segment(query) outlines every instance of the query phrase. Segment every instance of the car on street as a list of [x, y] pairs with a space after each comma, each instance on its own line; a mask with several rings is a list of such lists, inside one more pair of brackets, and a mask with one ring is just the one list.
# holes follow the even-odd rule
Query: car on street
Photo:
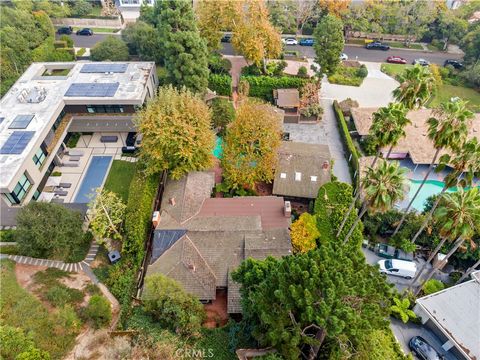
[[230, 43], [232, 38], [232, 35], [230, 34], [224, 34], [221, 39], [221, 42], [226, 43]]
[[76, 34], [77, 35], [87, 36], [91, 36], [93, 35], [93, 31], [89, 28], [84, 28], [82, 29], [77, 31]]
[[430, 65], [430, 62], [422, 58], [417, 58], [419, 59], [415, 59], [412, 63], [414, 65], [418, 64], [422, 66], [426, 66]]
[[341, 61], [345, 61], [348, 60], [348, 55], [344, 53], [341, 53], [340, 58]]
[[73, 30], [71, 26], [62, 26], [64, 27], [59, 27], [57, 30], [57, 34], [62, 35], [60, 34], [64, 34], [68, 35], [72, 34]]
[[390, 56], [386, 59], [387, 63], [402, 64], [407, 64], [407, 60], [401, 57], [397, 56]]
[[412, 279], [416, 274], [416, 265], [414, 262], [395, 259], [389, 259], [383, 260], [378, 261], [380, 272], [384, 274], [402, 277], [406, 279]]
[[314, 44], [314, 39], [312, 38], [305, 38], [300, 40], [299, 45], [304, 46], [313, 46]]
[[449, 65], [453, 67], [458, 70], [463, 68], [464, 66], [464, 65], [461, 61], [454, 59], [448, 59], [444, 61], [444, 66], [448, 66]]
[[377, 245], [376, 243], [374, 250], [377, 255], [388, 259], [396, 259], [409, 261], [413, 261], [413, 253], [411, 252], [407, 253], [402, 250], [389, 245], [385, 243], [378, 243]]
[[381, 50], [386, 51], [390, 49], [390, 46], [386, 44], [382, 43], [378, 41], [373, 41], [375, 42], [371, 42], [366, 45], [366, 49], [373, 50]]
[[285, 38], [287, 39], [282, 39], [283, 43], [286, 45], [298, 45], [298, 41], [294, 38]]
[[445, 358], [437, 352], [426, 340], [419, 336], [415, 336], [410, 339], [409, 343], [409, 347], [412, 352], [419, 358], [423, 360], [441, 360]]

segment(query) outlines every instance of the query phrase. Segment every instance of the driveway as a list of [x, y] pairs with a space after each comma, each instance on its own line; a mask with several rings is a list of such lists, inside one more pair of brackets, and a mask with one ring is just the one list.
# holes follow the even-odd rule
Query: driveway
[[393, 101], [392, 91], [400, 85], [396, 80], [381, 72], [380, 68], [381, 64], [369, 62], [363, 62], [366, 66], [368, 70], [368, 75], [364, 80], [361, 86], [358, 87], [334, 84], [330, 84], [326, 77], [322, 80], [321, 98], [325, 99], [341, 101], [347, 98], [350, 98], [358, 101], [360, 107], [377, 107], [386, 106], [389, 102]]

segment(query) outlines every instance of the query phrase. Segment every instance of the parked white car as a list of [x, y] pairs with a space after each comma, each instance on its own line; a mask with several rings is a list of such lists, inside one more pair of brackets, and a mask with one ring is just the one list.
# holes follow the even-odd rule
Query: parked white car
[[282, 42], [286, 45], [298, 45], [298, 41], [294, 38], [285, 38], [287, 39], [282, 39]]
[[403, 277], [407, 279], [412, 279], [416, 274], [417, 269], [415, 263], [410, 261], [401, 260], [393, 259], [389, 259], [385, 260], [381, 260], [377, 262], [380, 268], [380, 272], [386, 274], [396, 276]]
[[341, 62], [342, 61], [348, 60], [348, 55], [344, 53], [341, 53], [340, 58]]

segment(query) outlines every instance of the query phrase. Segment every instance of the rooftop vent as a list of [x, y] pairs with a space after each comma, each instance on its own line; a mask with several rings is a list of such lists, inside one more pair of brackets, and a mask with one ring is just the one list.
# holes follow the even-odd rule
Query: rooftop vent
[[42, 102], [46, 98], [47, 92], [48, 91], [44, 88], [40, 87], [34, 87], [31, 89], [22, 89], [17, 97], [17, 100], [21, 103], [38, 103]]
[[286, 173], [280, 173], [280, 178], [285, 179], [286, 179]]
[[311, 182], [317, 182], [317, 176], [311, 176], [310, 179], [311, 177]]
[[295, 181], [301, 181], [302, 174], [299, 172], [295, 172]]
[[291, 216], [291, 205], [290, 201], [285, 201], [284, 206], [284, 216], [288, 218], [292, 217]]

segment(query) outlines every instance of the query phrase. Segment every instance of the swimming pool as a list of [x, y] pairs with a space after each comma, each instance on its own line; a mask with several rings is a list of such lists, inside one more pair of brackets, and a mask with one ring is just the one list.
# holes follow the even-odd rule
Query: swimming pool
[[88, 168], [77, 193], [74, 202], [77, 203], [86, 203], [90, 202], [92, 198], [92, 194], [94, 194], [96, 189], [102, 185], [110, 165], [113, 156], [93, 156], [90, 161]]
[[217, 136], [216, 135], [216, 140], [215, 147], [213, 151], [213, 154], [216, 158], [221, 159], [223, 151], [223, 141], [221, 137]]

